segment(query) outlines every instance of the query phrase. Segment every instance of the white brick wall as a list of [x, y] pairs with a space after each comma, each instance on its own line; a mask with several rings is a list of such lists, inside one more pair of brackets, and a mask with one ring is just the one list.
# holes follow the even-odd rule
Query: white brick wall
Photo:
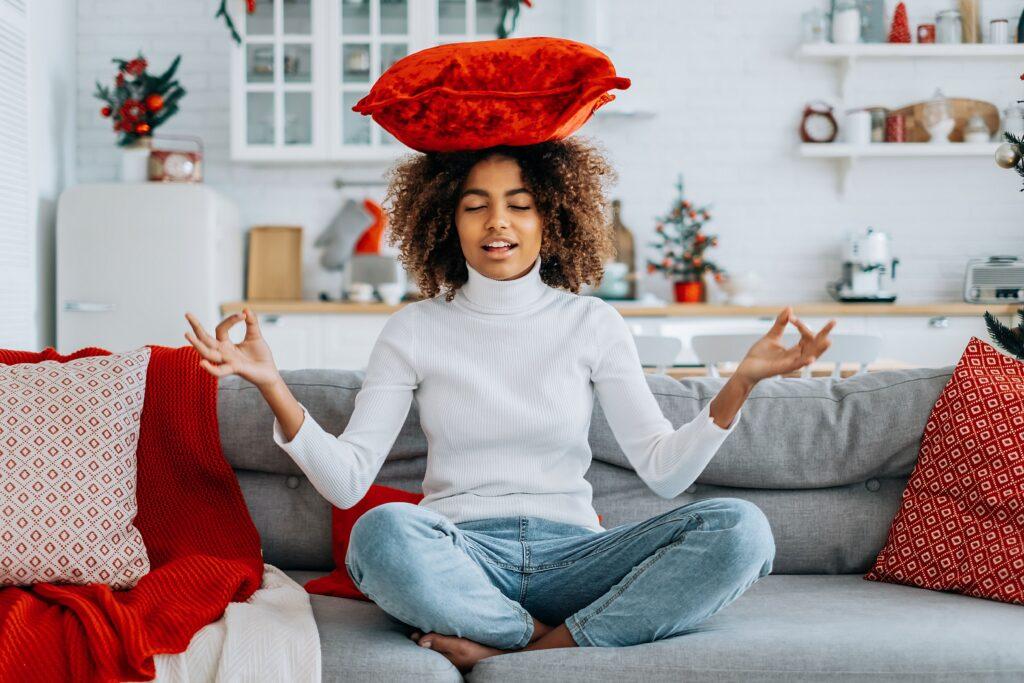
[[[896, 287], [903, 302], [958, 298], [965, 259], [985, 254], [1024, 253], [1019, 177], [986, 158], [864, 159], [852, 169], [850, 193], [839, 196], [837, 161], [801, 159], [796, 152], [798, 122], [805, 101], [837, 94], [838, 76], [833, 65], [795, 60], [801, 15], [815, 0], [611, 0], [611, 54], [620, 73], [633, 79], [632, 89], [617, 94], [622, 105], [653, 109], [655, 118], [595, 118], [580, 131], [604, 145], [621, 176], [616, 195], [622, 199], [625, 223], [636, 233], [642, 264], [656, 217], [668, 209], [677, 173], [684, 172], [690, 198], [714, 204], [713, 231], [721, 234], [721, 246], [710, 253], [730, 271], [756, 270], [769, 285], [762, 299], [770, 303], [823, 299], [825, 282], [839, 277], [841, 250], [847, 232], [871, 226], [889, 232], [901, 263]], [[78, 179], [83, 182], [116, 179], [119, 153], [93, 93], [95, 79], [110, 80], [113, 56], [131, 57], [141, 47], [155, 70], [163, 70], [176, 53], [184, 54], [178, 75], [188, 92], [174, 118], [157, 132], [198, 134], [207, 146], [207, 182], [240, 203], [247, 224], [282, 222], [306, 227], [305, 296], [313, 298], [322, 288], [337, 296], [339, 275], [320, 271], [311, 243], [346, 196], [333, 188], [336, 165], [274, 167], [233, 163], [228, 155], [230, 38], [223, 24], [213, 20], [218, 0], [78, 0]], [[851, 78], [847, 104], [898, 106], [925, 99], [940, 85], [948, 95], [993, 101], [1000, 109], [1024, 95], [1019, 77], [1024, 65], [1015, 59], [862, 61]], [[545, 33], [543, 7], [563, 0], [538, 0], [536, 10], [524, 10], [520, 36]], [[986, 0], [984, 18], [1007, 17], [1014, 26], [1024, 3], [1010, 0]], [[949, 4], [944, 0], [914, 0], [909, 4], [912, 28]], [[667, 297], [668, 283], [651, 276], [644, 288]], [[378, 200], [383, 191], [370, 188]]]

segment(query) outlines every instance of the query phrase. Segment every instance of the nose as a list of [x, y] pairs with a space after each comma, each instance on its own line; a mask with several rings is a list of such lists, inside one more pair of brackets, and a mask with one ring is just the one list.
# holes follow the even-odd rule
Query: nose
[[491, 229], [510, 226], [510, 220], [509, 211], [505, 208], [501, 206], [497, 206], [492, 210], [490, 211], [486, 222], [486, 228]]

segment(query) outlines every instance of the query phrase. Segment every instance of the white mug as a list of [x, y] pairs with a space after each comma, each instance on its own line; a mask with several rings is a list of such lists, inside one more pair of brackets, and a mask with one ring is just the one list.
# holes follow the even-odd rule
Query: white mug
[[846, 142], [854, 145], [866, 145], [871, 143], [871, 135], [872, 123], [870, 111], [865, 109], [848, 110], [845, 120], [844, 133], [844, 138]]
[[372, 283], [358, 282], [354, 282], [349, 285], [348, 292], [350, 299], [359, 302], [368, 302], [373, 300], [374, 296], [374, 289]]

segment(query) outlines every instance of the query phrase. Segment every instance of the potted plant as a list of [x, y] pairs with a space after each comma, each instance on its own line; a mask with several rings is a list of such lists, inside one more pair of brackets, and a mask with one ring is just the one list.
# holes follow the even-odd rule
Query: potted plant
[[662, 272], [673, 282], [675, 302], [692, 303], [705, 301], [704, 275], [708, 273], [712, 274], [716, 282], [721, 282], [725, 271], [705, 256], [705, 250], [718, 245], [718, 236], [703, 233], [704, 226], [711, 220], [710, 205], [696, 206], [684, 197], [682, 175], [676, 185], [678, 194], [669, 213], [658, 220], [655, 229], [657, 239], [647, 244], [656, 248], [658, 253], [656, 259], [647, 259], [647, 270], [649, 274], [658, 271]]
[[119, 136], [118, 145], [124, 148], [122, 156], [122, 181], [145, 181], [147, 177], [147, 165], [153, 130], [168, 120], [178, 109], [177, 102], [186, 92], [173, 77], [182, 58], [177, 55], [162, 75], [154, 76], [147, 72], [148, 61], [139, 52], [136, 58], [129, 60], [117, 58], [112, 59], [119, 67], [115, 76], [113, 88], [101, 85], [97, 80], [94, 95], [105, 103], [100, 112], [102, 116], [111, 119], [113, 129]]

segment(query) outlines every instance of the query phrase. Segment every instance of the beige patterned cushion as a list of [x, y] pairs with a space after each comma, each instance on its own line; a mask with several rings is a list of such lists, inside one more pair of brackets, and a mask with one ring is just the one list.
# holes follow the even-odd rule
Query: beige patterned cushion
[[116, 589], [133, 587], [151, 568], [141, 533], [133, 524], [136, 514], [136, 453], [150, 351], [147, 346], [130, 352], [81, 358], [63, 363], [52, 361], [0, 366], [0, 585], [25, 585], [35, 583], [104, 583]]

